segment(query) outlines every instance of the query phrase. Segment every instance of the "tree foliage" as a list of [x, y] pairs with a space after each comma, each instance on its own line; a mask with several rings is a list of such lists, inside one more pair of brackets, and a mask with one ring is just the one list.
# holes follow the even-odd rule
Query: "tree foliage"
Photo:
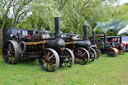
[[[120, 5], [113, 5], [118, 2], [120, 1], [118, 0], [0, 0], [0, 12], [1, 10], [0, 17], [0, 25], [2, 29], [4, 28], [13, 27], [29, 29], [44, 29], [53, 31], [54, 29], [54, 17], [61, 17], [61, 31], [64, 32], [70, 32], [82, 34], [82, 30], [83, 24], [88, 24], [89, 28], [89, 34], [96, 26], [98, 21], [99, 22], [107, 22], [116, 20], [116, 19], [121, 21], [126, 20], [126, 19], [128, 16], [128, 4]], [[98, 29], [96, 30], [100, 32], [100, 29]], [[114, 33], [110, 33], [108, 34], [112, 34]]]
[[[1, 28], [3, 29], [9, 26], [10, 25], [12, 27], [14, 27], [24, 19], [25, 19], [25, 18], [30, 10], [29, 11], [29, 7], [28, 4], [33, 0], [0, 0], [0, 4], [1, 8], [0, 8], [2, 11], [2, 24]], [[8, 21], [10, 21], [9, 18], [11, 18], [11, 22]]]

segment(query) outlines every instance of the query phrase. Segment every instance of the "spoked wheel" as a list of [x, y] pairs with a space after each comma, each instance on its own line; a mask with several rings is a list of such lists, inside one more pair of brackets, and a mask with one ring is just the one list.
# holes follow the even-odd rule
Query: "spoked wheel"
[[110, 52], [107, 52], [107, 55], [111, 57], [115, 57], [118, 53], [119, 52], [118, 49], [114, 48], [110, 48], [108, 51]]
[[125, 52], [125, 50], [124, 49], [120, 49], [119, 52], [119, 54], [123, 55]]
[[39, 59], [40, 66], [42, 69], [43, 70], [50, 72], [54, 72], [59, 66], [60, 61], [58, 53], [54, 50], [49, 48], [48, 48], [44, 50], [43, 51]]
[[21, 41], [19, 44], [22, 54], [25, 53], [26, 49], [26, 45], [24, 41]]
[[101, 53], [100, 49], [95, 49], [96, 53], [96, 59], [98, 59], [100, 57]]
[[62, 56], [61, 59], [61, 64], [60, 65], [64, 67], [71, 67], [74, 63], [74, 55], [72, 51], [70, 49], [66, 48], [65, 48], [62, 55], [60, 56]]
[[75, 57], [75, 63], [83, 65], [87, 64], [89, 62], [90, 58], [89, 52], [84, 48], [79, 48], [74, 51]]
[[93, 62], [96, 58], [96, 51], [92, 48], [91, 47], [89, 52], [90, 54], [90, 62]]
[[19, 57], [19, 53], [20, 51], [18, 43], [15, 41], [12, 40], [8, 41], [4, 44], [3, 48], [3, 52], [2, 56], [3, 54], [3, 58], [5, 62], [5, 63], [12, 64], [16, 64], [18, 61]]

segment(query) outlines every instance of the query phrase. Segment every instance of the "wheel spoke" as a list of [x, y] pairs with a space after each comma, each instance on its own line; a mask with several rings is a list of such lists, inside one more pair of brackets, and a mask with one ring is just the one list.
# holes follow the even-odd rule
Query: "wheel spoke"
[[48, 58], [49, 61], [52, 57], [53, 59], [54, 54], [53, 54]]
[[8, 51], [8, 49], [3, 49], [6, 51]]
[[10, 57], [8, 59], [8, 61], [11, 65], [12, 61], [12, 58]]
[[11, 52], [12, 49], [11, 44], [9, 44], [9, 47], [8, 47]]
[[48, 50], [47, 57], [48, 58], [50, 56], [51, 52], [49, 51]]
[[84, 53], [79, 56], [84, 56], [86, 53], [84, 51]]

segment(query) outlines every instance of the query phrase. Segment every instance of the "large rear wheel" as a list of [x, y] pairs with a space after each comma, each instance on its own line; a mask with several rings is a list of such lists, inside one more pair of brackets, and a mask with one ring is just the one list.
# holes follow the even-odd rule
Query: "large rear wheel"
[[90, 58], [89, 52], [84, 48], [79, 48], [74, 51], [75, 57], [75, 63], [83, 65], [87, 64], [89, 62]]
[[3, 46], [3, 50], [2, 48], [3, 51], [2, 56], [3, 54], [3, 58], [5, 62], [5, 63], [12, 64], [16, 64], [18, 62], [19, 58], [20, 51], [19, 46], [17, 42], [12, 40], [7, 41]]
[[39, 59], [40, 66], [42, 69], [43, 70], [50, 72], [54, 72], [59, 66], [60, 61], [58, 53], [53, 49], [49, 48], [48, 48], [44, 50], [43, 51]]

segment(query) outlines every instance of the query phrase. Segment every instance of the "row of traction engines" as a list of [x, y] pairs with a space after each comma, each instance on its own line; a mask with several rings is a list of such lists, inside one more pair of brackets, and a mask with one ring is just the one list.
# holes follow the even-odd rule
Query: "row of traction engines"
[[[108, 56], [113, 57], [119, 55], [117, 54], [122, 54], [122, 56], [125, 52], [125, 46], [123, 46], [122, 40], [122, 36], [107, 36], [106, 33], [102, 34], [96, 34], [94, 31], [93, 34], [95, 37], [92, 41], [91, 39], [92, 44], [93, 42], [96, 43], [97, 47], [101, 50], [102, 53], [106, 53]], [[90, 38], [93, 36], [89, 36]]]
[[88, 38], [88, 29], [87, 25], [84, 25], [83, 28], [84, 32], [84, 36], [81, 38], [77, 40], [75, 40], [73, 39], [73, 35], [69, 33], [66, 37], [65, 34], [66, 33], [60, 33], [60, 19], [59, 17], [55, 17], [55, 31], [54, 36], [51, 35], [53, 34], [47, 31], [35, 30], [13, 29], [15, 28], [5, 29], [3, 31], [3, 42], [2, 55], [5, 62], [5, 63], [10, 64], [15, 64], [20, 62], [21, 61], [33, 61], [38, 58], [41, 69], [46, 71], [51, 72], [55, 71], [58, 67], [73, 67], [71, 66], [75, 63], [74, 62], [82, 65], [86, 64], [90, 61], [91, 62], [93, 61], [99, 56], [97, 50], [96, 52], [97, 46], [96, 48], [91, 45], [91, 43]]

